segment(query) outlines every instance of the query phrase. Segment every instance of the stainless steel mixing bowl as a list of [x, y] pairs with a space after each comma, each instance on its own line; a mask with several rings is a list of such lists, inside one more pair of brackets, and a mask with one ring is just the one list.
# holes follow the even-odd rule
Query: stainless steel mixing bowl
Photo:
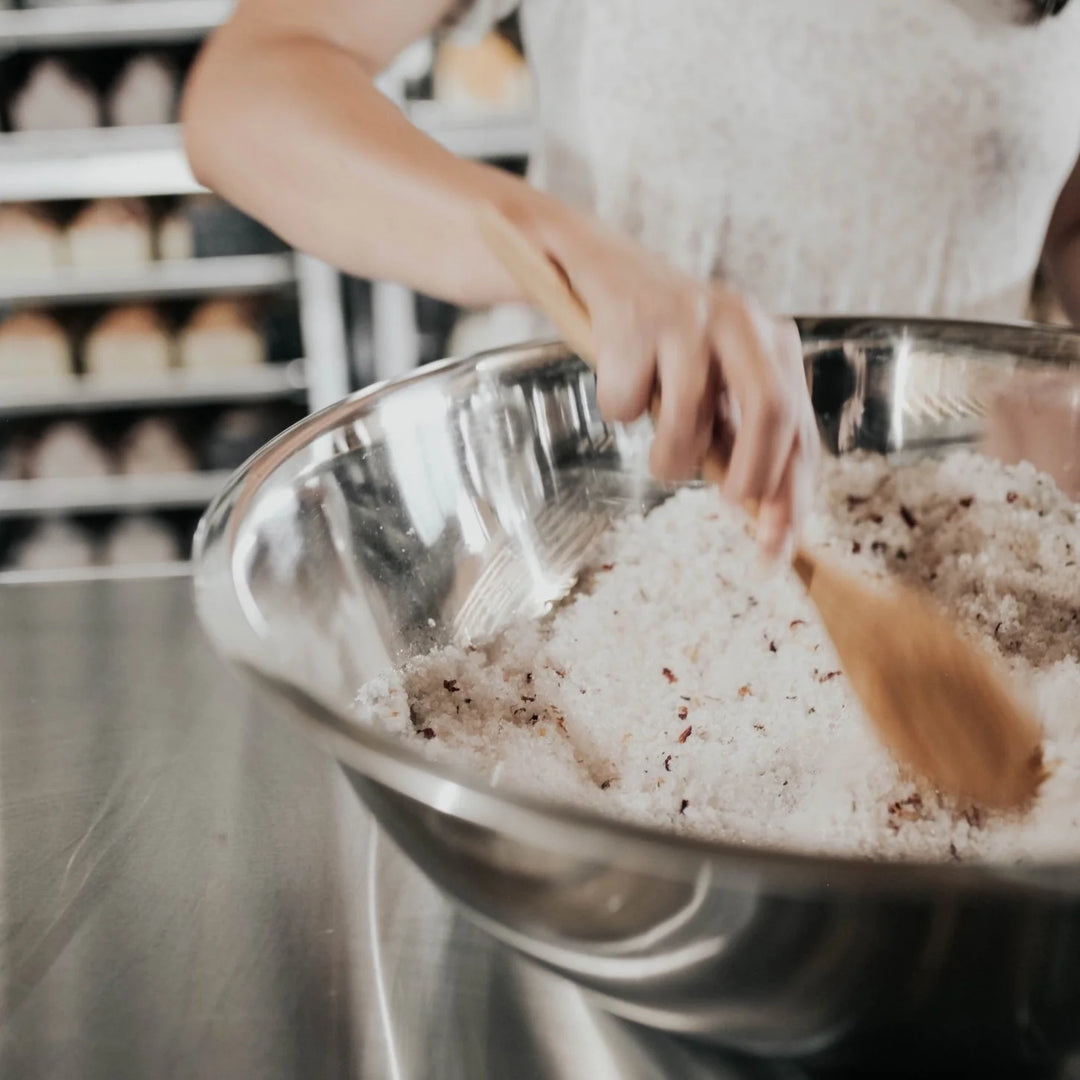
[[[836, 1065], [858, 1064], [869, 1053], [909, 1071], [986, 1062], [994, 1074], [1047, 1067], [1080, 1042], [1080, 866], [888, 865], [694, 842], [521, 797], [425, 760], [414, 747], [381, 737], [349, 716], [358, 686], [386, 666], [449, 640], [487, 635], [515, 616], [540, 614], [571, 585], [590, 540], [613, 519], [665, 495], [646, 478], [644, 428], [612, 430], [598, 415], [589, 371], [559, 344], [541, 344], [443, 364], [352, 397], [297, 425], [249, 460], [206, 514], [196, 541], [198, 610], [216, 647], [338, 757], [356, 791], [392, 838], [468, 915], [522, 954], [582, 984], [609, 1010], [640, 1023], [758, 1053]], [[974, 438], [981, 428], [986, 388], [1017, 367], [1080, 364], [1080, 335], [1040, 329], [922, 321], [807, 319], [800, 323], [824, 443], [833, 451], [925, 452]]]

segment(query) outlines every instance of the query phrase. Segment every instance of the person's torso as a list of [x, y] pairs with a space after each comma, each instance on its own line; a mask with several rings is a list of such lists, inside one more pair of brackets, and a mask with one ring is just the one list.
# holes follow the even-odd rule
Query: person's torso
[[541, 140], [532, 175], [544, 187], [625, 230], [695, 274], [725, 276], [780, 311], [976, 315], [1011, 318], [1021, 315], [1054, 201], [1080, 151], [1080, 0], [1038, 25], [1024, 25], [1013, 0], [682, 0], [523, 0], [526, 39], [538, 86]]

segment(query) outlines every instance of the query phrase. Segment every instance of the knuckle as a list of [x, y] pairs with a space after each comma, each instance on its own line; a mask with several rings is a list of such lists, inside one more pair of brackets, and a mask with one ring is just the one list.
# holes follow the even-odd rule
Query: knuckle
[[609, 365], [599, 371], [597, 379], [597, 403], [602, 413], [607, 419], [620, 422], [628, 422], [637, 418], [641, 410], [637, 406], [632, 384], [629, 384]]
[[620, 307], [619, 315], [621, 332], [636, 341], [644, 342], [653, 338], [655, 334], [655, 319], [649, 303], [646, 299], [627, 298]]
[[657, 302], [658, 321], [665, 335], [682, 343], [689, 344], [705, 340], [705, 323], [701, 316], [700, 289], [679, 288], [670, 292]]
[[762, 425], [769, 426], [778, 426], [786, 421], [791, 412], [787, 396], [780, 388], [774, 386], [764, 388], [757, 405], [755, 412], [757, 422]]
[[781, 359], [787, 350], [781, 345], [772, 320], [753, 297], [739, 292], [725, 289], [718, 294], [713, 305], [710, 327], [710, 336], [728, 350], [724, 360], [752, 371], [769, 372], [785, 370], [790, 362]]
[[729, 293], [729, 301], [727, 309], [728, 317], [734, 321], [744, 333], [760, 340], [764, 337], [762, 331], [768, 321], [764, 311], [757, 300], [751, 295], [740, 290], [736, 290]]
[[661, 341], [659, 353], [662, 358], [662, 373], [665, 384], [665, 391], [671, 395], [681, 410], [692, 406], [696, 408], [705, 393], [711, 377], [708, 355], [695, 343], [682, 338], [669, 338]]
[[710, 292], [695, 282], [689, 286], [680, 290], [672, 309], [675, 313], [678, 324], [689, 338], [695, 341], [703, 340], [706, 333], [710, 311]]
[[603, 416], [608, 419], [617, 421], [627, 419], [623, 413], [623, 400], [610, 381], [600, 378], [597, 383], [597, 403]]
[[708, 369], [708, 352], [705, 346], [704, 338], [685, 323], [675, 322], [666, 325], [661, 336], [661, 343], [671, 354], [679, 358], [681, 366], [689, 371], [699, 372]]
[[597, 336], [612, 350], [623, 355], [631, 351], [631, 343], [638, 340], [641, 327], [641, 318], [639, 307], [632, 296], [620, 294], [606, 294], [590, 305], [590, 309]]
[[751, 488], [749, 482], [749, 478], [745, 476], [741, 476], [735, 478], [730, 482], [726, 493], [730, 499], [736, 502], [744, 502], [755, 497], [756, 493]]

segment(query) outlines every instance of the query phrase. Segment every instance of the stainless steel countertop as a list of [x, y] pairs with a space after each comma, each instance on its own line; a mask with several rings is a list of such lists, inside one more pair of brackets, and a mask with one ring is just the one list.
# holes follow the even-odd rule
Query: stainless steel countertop
[[723, 1080], [801, 1076], [787, 1067], [737, 1063], [615, 1021], [590, 1007], [576, 988], [515, 961], [460, 917], [375, 829], [335, 764], [253, 700], [210, 651], [195, 621], [187, 578], [8, 585], [0, 588], [0, 1009], [0, 1074], [4, 1079], [267, 1078], [398, 1080]]
[[516, 967], [478, 931], [464, 924], [374, 828], [334, 763], [255, 702], [209, 650], [195, 621], [187, 578], [10, 585], [0, 589], [0, 902], [2, 997], [0, 1077], [15, 1078], [362, 1077], [366, 1080], [464, 1080], [686, 1076], [700, 1075], [682, 1050], [663, 1041], [648, 1053], [616, 1023], [591, 1011], [572, 988]]
[[341, 938], [344, 924], [335, 767], [283, 724], [268, 737], [258, 708], [210, 652], [194, 620], [187, 579], [18, 586], [0, 590], [0, 868], [3, 998], [0, 1032], [0, 1075], [7, 1077], [336, 1077], [346, 1073], [351, 1054], [350, 1003]]

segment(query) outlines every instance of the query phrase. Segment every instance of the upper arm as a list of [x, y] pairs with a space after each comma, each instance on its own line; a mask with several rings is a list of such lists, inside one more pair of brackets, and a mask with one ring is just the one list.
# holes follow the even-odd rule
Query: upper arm
[[[354, 94], [357, 85], [341, 78], [341, 64], [329, 64], [330, 52], [355, 61], [355, 73], [362, 82], [379, 74], [410, 44], [428, 35], [457, 7], [461, 0], [240, 0], [229, 20], [212, 35], [196, 62], [185, 85], [182, 112], [187, 153], [198, 178], [212, 187], [211, 178], [233, 137], [229, 124], [249, 125], [256, 110], [258, 120], [265, 118], [265, 110], [260, 112], [268, 78], [287, 95], [295, 78], [319, 83], [323, 69], [331, 67], [338, 78], [327, 81], [327, 96]], [[290, 61], [299, 58], [305, 62], [299, 66]]]
[[404, 48], [433, 31], [458, 5], [458, 0], [241, 0], [223, 33], [262, 36], [288, 35], [319, 39], [357, 57], [378, 72], [387, 67]]
[[1080, 234], [1080, 160], [1076, 166], [1061, 192], [1053, 213], [1047, 235], [1046, 248], [1047, 253], [1051, 258]]

